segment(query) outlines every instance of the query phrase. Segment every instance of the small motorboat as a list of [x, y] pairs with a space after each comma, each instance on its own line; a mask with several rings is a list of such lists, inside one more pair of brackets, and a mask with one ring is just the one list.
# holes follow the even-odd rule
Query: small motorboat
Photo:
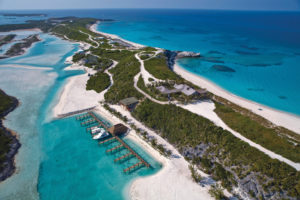
[[97, 140], [108, 136], [110, 135], [104, 130], [106, 129], [100, 128], [101, 129], [99, 133], [95, 134], [93, 137], [93, 139]]

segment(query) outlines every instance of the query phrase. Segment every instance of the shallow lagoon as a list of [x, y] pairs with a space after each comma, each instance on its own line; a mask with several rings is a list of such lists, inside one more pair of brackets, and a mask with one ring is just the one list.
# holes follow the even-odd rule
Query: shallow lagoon
[[[66, 58], [78, 50], [78, 44], [73, 44], [50, 35], [40, 34], [43, 41], [37, 43], [27, 52], [23, 56], [2, 60], [0, 68], [1, 77], [6, 77], [0, 79], [0, 87], [10, 95], [16, 96], [20, 100], [21, 104], [16, 110], [8, 115], [4, 125], [18, 133], [22, 145], [16, 157], [17, 173], [6, 181], [0, 184], [0, 199], [84, 199], [101, 199], [101, 194], [106, 199], [125, 199], [128, 195], [125, 189], [128, 184], [137, 177], [154, 173], [160, 168], [160, 164], [155, 162], [136, 145], [136, 150], [144, 156], [148, 161], [153, 163], [154, 169], [141, 169], [130, 175], [124, 175], [122, 171], [123, 165], [114, 165], [113, 156], [105, 156], [104, 149], [99, 147], [86, 133], [84, 128], [81, 128], [74, 118], [69, 118], [52, 121], [52, 110], [66, 81], [70, 77], [83, 73], [82, 71], [64, 71], [63, 69], [67, 66], [64, 62]], [[16, 64], [24, 66], [19, 68], [5, 67], [6, 64]]]

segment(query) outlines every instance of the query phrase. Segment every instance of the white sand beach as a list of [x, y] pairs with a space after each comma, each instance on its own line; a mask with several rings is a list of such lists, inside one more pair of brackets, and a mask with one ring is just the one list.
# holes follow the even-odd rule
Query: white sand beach
[[265, 118], [276, 125], [284, 127], [299, 134], [300, 134], [300, 117], [287, 113], [277, 110], [271, 108], [257, 103], [243, 98], [235, 95], [227, 91], [208, 80], [200, 76], [191, 73], [181, 67], [176, 63], [174, 66], [174, 72], [180, 75], [185, 79], [193, 83], [194, 84], [206, 89], [210, 92], [221, 97], [226, 99], [240, 106], [250, 110], [254, 113], [259, 115]]
[[97, 28], [98, 24], [102, 23], [99, 20], [97, 23], [92, 25], [91, 27], [90, 25], [90, 30], [94, 32], [98, 33], [112, 39], [118, 39], [130, 44], [136, 48], [141, 48], [146, 46], [136, 43], [123, 39], [116, 35], [112, 34], [105, 33], [103, 32], [97, 31]]

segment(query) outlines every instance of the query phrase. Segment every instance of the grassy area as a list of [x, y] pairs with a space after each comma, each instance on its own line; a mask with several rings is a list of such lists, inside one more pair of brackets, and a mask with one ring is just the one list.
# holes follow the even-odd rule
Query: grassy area
[[110, 83], [110, 79], [108, 75], [105, 73], [99, 72], [94, 75], [91, 76], [87, 82], [86, 86], [86, 90], [93, 90], [97, 92], [98, 93], [102, 92], [104, 90], [109, 87]]
[[116, 61], [120, 61], [129, 57], [130, 56], [131, 56], [135, 53], [127, 50], [109, 50], [101, 48], [91, 48], [91, 53], [92, 53], [101, 57], [108, 58]]
[[159, 55], [144, 62], [146, 70], [155, 77], [159, 79], [166, 80], [178, 80], [179, 78], [179, 76], [169, 69], [167, 63], [166, 57], [162, 54], [159, 54]]
[[229, 107], [216, 102], [216, 107], [215, 111], [222, 120], [230, 127], [252, 141], [259, 144], [268, 149], [289, 159], [295, 162], [300, 162], [300, 144], [295, 143], [290, 141], [286, 138], [279, 135], [277, 133], [274, 129], [265, 127], [259, 123], [251, 119], [250, 117], [243, 115]]
[[215, 125], [207, 119], [183, 109], [174, 105], [162, 105], [146, 100], [135, 109], [133, 114], [137, 119], [156, 131], [163, 137], [178, 148], [182, 154], [188, 148], [195, 148], [201, 144], [207, 145], [208, 149], [206, 149], [201, 157], [194, 155], [191, 158], [196, 165], [201, 166], [202, 162], [209, 166], [210, 171], [216, 179], [222, 181], [222, 185], [229, 189], [236, 183], [233, 177], [233, 172], [240, 172], [235, 174], [241, 179], [249, 174], [253, 176], [265, 190], [271, 192], [271, 191], [278, 192], [278, 196], [281, 192], [285, 192], [289, 195], [295, 197], [300, 197], [300, 173], [293, 168], [286, 164], [277, 160], [272, 159], [263, 153], [232, 135], [231, 133]]
[[109, 71], [113, 74], [114, 85], [113, 83], [113, 85], [105, 95], [105, 100], [110, 103], [117, 103], [122, 99], [129, 97], [135, 97], [139, 99], [143, 96], [134, 88], [134, 84], [133, 80], [135, 75], [140, 71], [140, 64], [136, 58], [135, 59], [134, 54], [133, 52], [129, 52], [124, 50], [128, 55], [126, 56], [122, 56], [122, 58], [116, 66]]

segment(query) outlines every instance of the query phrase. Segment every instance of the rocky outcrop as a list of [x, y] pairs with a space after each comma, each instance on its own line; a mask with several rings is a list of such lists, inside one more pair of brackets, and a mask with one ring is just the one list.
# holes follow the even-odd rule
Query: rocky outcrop
[[175, 61], [176, 59], [185, 58], [200, 57], [200, 53], [197, 53], [185, 51], [175, 51], [165, 50], [164, 53], [167, 58], [167, 63], [169, 68], [172, 70], [175, 63]]
[[177, 51], [177, 55], [176, 58], [187, 58], [196, 57], [200, 57], [200, 53], [191, 52], [185, 51]]

